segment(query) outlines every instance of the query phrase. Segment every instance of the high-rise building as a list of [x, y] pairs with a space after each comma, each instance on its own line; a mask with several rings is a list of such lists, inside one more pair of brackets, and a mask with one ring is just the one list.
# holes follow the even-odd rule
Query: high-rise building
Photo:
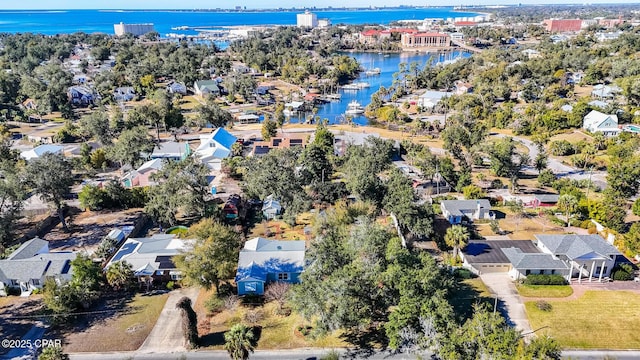
[[153, 23], [139, 24], [125, 24], [122, 22], [118, 24], [114, 24], [114, 31], [116, 36], [122, 36], [126, 34], [132, 34], [135, 36], [140, 36], [145, 34], [151, 32], [155, 31]]
[[307, 10], [303, 13], [299, 14], [297, 14], [297, 27], [303, 27], [314, 28], [318, 26], [318, 24], [317, 15]]

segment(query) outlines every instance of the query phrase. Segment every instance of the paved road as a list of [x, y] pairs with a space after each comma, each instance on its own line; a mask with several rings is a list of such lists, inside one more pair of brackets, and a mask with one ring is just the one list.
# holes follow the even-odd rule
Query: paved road
[[498, 304], [498, 309], [505, 317], [508, 323], [524, 333], [528, 333], [532, 331], [526, 315], [525, 307], [513, 283], [507, 273], [487, 273], [479, 275], [484, 283], [495, 296], [500, 300]]
[[200, 288], [189, 288], [181, 289], [171, 292], [159, 317], [154, 327], [143, 344], [138, 350], [139, 353], [170, 353], [174, 352], [185, 351], [184, 345], [184, 339], [181, 326], [181, 316], [180, 312], [176, 307], [177, 302], [183, 297], [188, 296], [194, 305]]
[[[555, 174], [560, 177], [567, 177], [576, 180], [591, 179], [599, 188], [605, 188], [607, 184], [606, 175], [606, 171], [594, 171], [590, 174], [588, 170], [577, 168], [563, 163], [557, 159], [549, 157], [547, 167]], [[513, 139], [521, 143], [528, 148], [530, 159], [533, 161], [539, 153], [538, 148], [532, 141], [518, 136], [512, 136]], [[502, 139], [508, 135], [503, 134], [493, 134], [491, 135]], [[536, 172], [533, 167], [529, 167], [528, 171]]]
[[[71, 360], [121, 360], [125, 359], [138, 360], [165, 360], [188, 359], [198, 360], [202, 359], [219, 360], [228, 360], [230, 355], [225, 351], [197, 351], [193, 352], [158, 353], [154, 354], [142, 354], [131, 352], [93, 353], [85, 353], [69, 354]], [[330, 352], [330, 349], [297, 349], [293, 350], [273, 351], [264, 351], [258, 350], [254, 353], [250, 355], [250, 359], [279, 360], [296, 360], [300, 359], [304, 360], [319, 359]], [[591, 350], [587, 351], [563, 351], [562, 355], [564, 359], [581, 360], [601, 360], [607, 358], [619, 360], [631, 360], [640, 358], [640, 351], [608, 351]], [[392, 355], [386, 352], [382, 352], [366, 357], [352, 357], [358, 359], [362, 358], [378, 360], [390, 359], [399, 360], [409, 359], [413, 360], [417, 358], [417, 355], [398, 354]], [[340, 349], [340, 353], [344, 354], [346, 350]]]

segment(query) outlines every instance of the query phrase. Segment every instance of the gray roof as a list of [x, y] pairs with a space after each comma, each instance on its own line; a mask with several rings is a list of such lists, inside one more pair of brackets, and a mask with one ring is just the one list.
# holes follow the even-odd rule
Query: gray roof
[[70, 262], [76, 257], [76, 253], [68, 252], [60, 252], [58, 253], [48, 253], [42, 254], [26, 259], [0, 260], [0, 281], [6, 282], [13, 279], [22, 282], [26, 282], [32, 279], [41, 279], [45, 276], [53, 276], [71, 274]]
[[491, 209], [490, 202], [486, 199], [479, 199], [475, 200], [445, 200], [441, 201], [442, 206], [452, 215], [457, 216], [462, 216], [464, 212], [474, 211], [477, 209], [478, 205], [483, 208], [488, 210]]
[[524, 253], [520, 248], [502, 248], [501, 250], [509, 260], [514, 268], [519, 269], [568, 269], [567, 265], [562, 261], [558, 259], [554, 259], [551, 254], [537, 253]]
[[595, 234], [589, 235], [561, 234], [555, 235], [535, 235], [535, 238], [540, 242], [553, 254], [557, 256], [564, 255], [571, 260], [581, 258], [585, 259], [587, 258], [592, 259], [597, 257], [608, 258], [612, 255], [620, 255], [621, 253], [612, 245], [607, 242], [600, 236]]
[[559, 195], [557, 194], [535, 194], [534, 197], [536, 199], [540, 202], [543, 203], [557, 203], [559, 199]]
[[505, 248], [518, 248], [524, 253], [541, 253], [532, 241], [526, 240], [471, 240], [467, 246], [463, 250], [466, 261], [471, 264], [508, 264], [509, 260], [501, 250]]
[[39, 253], [40, 250], [46, 246], [48, 247], [48, 241], [40, 239], [41, 238], [36, 237], [24, 243], [9, 256], [6, 260], [16, 260], [30, 258]]
[[176, 156], [181, 158], [183, 155], [188, 153], [187, 148], [188, 145], [186, 143], [169, 141], [170, 142], [163, 142], [156, 145], [153, 150], [152, 155], [153, 158], [168, 157], [172, 157]]
[[157, 270], [167, 270], [174, 269], [175, 265], [166, 257], [173, 257], [188, 247], [189, 240], [180, 239], [171, 234], [156, 234], [149, 238], [131, 238], [126, 240], [106, 266], [105, 269], [117, 261], [125, 261], [132, 265], [133, 270], [136, 275], [150, 275]]

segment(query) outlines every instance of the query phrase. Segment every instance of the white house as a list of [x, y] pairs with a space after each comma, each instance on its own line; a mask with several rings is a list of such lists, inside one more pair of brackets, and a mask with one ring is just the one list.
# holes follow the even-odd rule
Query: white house
[[531, 274], [550, 275], [560, 275], [567, 278], [569, 274], [569, 268], [566, 263], [559, 259], [555, 258], [549, 254], [545, 253], [527, 253], [518, 248], [512, 247], [510, 248], [504, 248], [500, 249], [509, 260], [511, 264], [509, 275], [513, 280], [519, 280]]
[[601, 99], [612, 99], [616, 97], [623, 90], [619, 87], [614, 85], [610, 86], [611, 85], [597, 84], [599, 85], [594, 85], [590, 96]]
[[211, 169], [216, 170], [221, 170], [221, 160], [230, 156], [232, 146], [238, 139], [223, 128], [217, 128], [215, 131], [208, 135], [202, 135], [200, 138], [201, 143], [194, 153], [195, 156], [199, 157], [201, 161]]
[[426, 91], [424, 94], [420, 95], [418, 104], [422, 107], [426, 109], [432, 109], [444, 98], [451, 97], [453, 94], [453, 92], [435, 91]]
[[72, 274], [71, 261], [76, 258], [76, 253], [68, 252], [61, 252], [49, 253], [48, 241], [37, 238], [34, 238], [24, 243], [6, 259], [0, 261], [0, 296], [4, 296], [8, 295], [9, 288], [17, 288], [21, 291], [21, 296], [29, 296], [33, 290], [42, 288], [46, 280], [50, 278], [56, 280], [59, 284], [66, 281], [70, 280]]
[[62, 154], [64, 150], [63, 146], [47, 144], [45, 145], [40, 145], [30, 150], [24, 151], [19, 155], [27, 161], [38, 158], [47, 153]]
[[113, 95], [115, 101], [130, 101], [134, 99], [136, 94], [134, 88], [132, 87], [119, 87], [114, 90]]
[[612, 270], [616, 263], [616, 257], [622, 254], [613, 246], [600, 236], [595, 234], [591, 235], [560, 234], [556, 235], [535, 235], [537, 247], [544, 253], [549, 254], [555, 259], [563, 261], [569, 268], [569, 278], [576, 278], [580, 281], [584, 278], [590, 281], [594, 278], [598, 278], [599, 281], [606, 277], [610, 276]]
[[131, 265], [135, 276], [143, 283], [150, 283], [154, 280], [164, 281], [177, 280], [181, 280], [181, 274], [176, 268], [172, 260], [174, 256], [187, 249], [191, 240], [177, 238], [176, 235], [164, 234], [157, 234], [147, 238], [130, 238], [125, 241], [113, 257], [105, 267], [105, 270], [118, 261], [125, 261]]
[[217, 96], [221, 93], [220, 89], [216, 80], [203, 80], [201, 81], [196, 81], [194, 84], [194, 90], [196, 95], [201, 96], [210, 95]]
[[273, 198], [273, 195], [269, 195], [265, 200], [263, 204], [262, 211], [264, 217], [269, 220], [273, 219], [277, 216], [281, 214], [282, 210], [282, 207], [279, 201]]
[[595, 110], [593, 110], [585, 116], [583, 122], [583, 128], [588, 131], [594, 133], [598, 132], [602, 132], [606, 136], [613, 136], [617, 135], [622, 130], [618, 128], [618, 119], [617, 115], [611, 115], [605, 114]]
[[443, 200], [440, 204], [443, 216], [452, 224], [460, 224], [464, 218], [468, 219], [470, 221], [481, 219], [493, 219], [496, 215], [490, 210], [491, 208], [490, 202], [485, 199], [479, 199], [477, 200]]

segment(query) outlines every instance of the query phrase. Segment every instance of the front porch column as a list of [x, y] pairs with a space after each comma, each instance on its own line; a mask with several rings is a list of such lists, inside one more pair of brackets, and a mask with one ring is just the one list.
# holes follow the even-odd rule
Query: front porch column
[[584, 264], [579, 264], [579, 273], [578, 282], [581, 283], [582, 272]]
[[590, 283], [592, 280], [593, 274], [595, 267], [595, 261], [592, 261], [592, 264], [590, 272], [589, 281]]
[[603, 281], [602, 280], [602, 278], [604, 273], [605, 263], [607, 263], [603, 260], [601, 267], [601, 270], [599, 276], [599, 282]]
[[568, 281], [570, 282], [572, 278], [573, 262], [574, 261], [570, 261], [570, 268], [567, 278]]

